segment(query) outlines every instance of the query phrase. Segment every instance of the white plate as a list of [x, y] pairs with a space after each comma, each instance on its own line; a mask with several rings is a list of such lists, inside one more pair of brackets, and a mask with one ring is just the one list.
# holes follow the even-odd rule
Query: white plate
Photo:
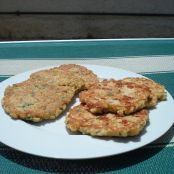
[[[62, 159], [83, 159], [101, 157], [119, 154], [133, 150], [141, 147], [155, 140], [165, 133], [172, 125], [174, 121], [173, 112], [174, 105], [174, 101], [169, 93], [167, 91], [167, 101], [159, 102], [156, 108], [150, 111], [150, 123], [143, 132], [140, 136], [129, 138], [94, 138], [90, 136], [86, 135], [75, 135], [71, 134], [66, 130], [64, 122], [65, 116], [66, 113], [56, 120], [37, 124], [29, 124], [23, 121], [11, 119], [11, 117], [6, 114], [0, 105], [0, 141], [5, 144], [9, 146], [24, 152], [45, 157], [48, 157]], [[119, 69], [104, 66], [88, 65], [84, 65], [95, 73], [101, 78], [111, 78], [120, 79], [126, 77], [140, 77], [142, 76], [134, 73]], [[12, 84], [23, 81], [28, 78], [31, 73], [38, 70], [26, 72], [12, 77], [4, 81], [0, 85], [0, 100], [2, 99], [4, 92], [5, 87]], [[78, 104], [79, 100], [76, 98], [74, 104]], [[51, 67], [46, 67], [45, 69]]]

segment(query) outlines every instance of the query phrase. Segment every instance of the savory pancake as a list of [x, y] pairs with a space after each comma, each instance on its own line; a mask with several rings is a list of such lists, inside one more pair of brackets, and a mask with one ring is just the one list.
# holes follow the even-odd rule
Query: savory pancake
[[89, 90], [85, 91], [82, 91], [79, 96], [80, 100], [83, 104], [87, 105], [88, 109], [91, 113], [99, 113], [99, 114], [112, 112], [110, 113], [115, 113], [122, 116], [135, 112], [148, 106], [148, 103], [152, 100], [151, 97], [151, 93], [148, 87], [147, 87], [143, 85], [138, 85], [134, 83], [128, 82], [122, 82], [120, 79], [119, 81], [113, 80], [105, 80], [103, 81], [95, 84], [91, 86]]
[[90, 70], [89, 70], [85, 67], [79, 65], [71, 64], [63, 64], [63, 65], [49, 69], [45, 70], [42, 70], [31, 74], [30, 78], [35, 80], [38, 81], [42, 81], [53, 84], [64, 86], [71, 86], [75, 88], [78, 91], [85, 89], [86, 89], [91, 85], [94, 83], [98, 82], [97, 76]]
[[[147, 86], [150, 90], [152, 94], [152, 98], [157, 98], [157, 100], [163, 101], [161, 100], [166, 100], [166, 96], [167, 96], [166, 94], [165, 87], [162, 85], [150, 79], [142, 78], [134, 78], [128, 77], [130, 78], [126, 78], [121, 81], [130, 82], [131, 82], [141, 85]], [[153, 102], [151, 105], [153, 106]]]
[[35, 72], [30, 75], [30, 79], [32, 79], [36, 81], [36, 83], [40, 82], [44, 82], [50, 84], [52, 84], [60, 86], [69, 86], [74, 87], [77, 91], [83, 88], [84, 87], [84, 83], [83, 80], [75, 76], [71, 73], [70, 72], [61, 70], [57, 67], [49, 69], [48, 69]]
[[137, 112], [133, 114], [122, 117], [118, 115], [109, 113], [107, 114], [98, 115], [98, 116], [93, 114], [87, 110], [86, 106], [81, 105], [77, 106], [76, 106], [72, 109], [71, 109], [69, 114], [66, 118], [65, 122], [67, 127], [68, 128], [73, 132], [80, 132], [83, 134], [88, 134], [94, 136], [115, 136], [120, 137], [135, 136], [139, 134], [144, 128], [149, 118], [147, 110], [142, 110]]
[[97, 77], [97, 75], [96, 75], [90, 70], [83, 66], [74, 64], [63, 64], [65, 65], [61, 65], [59, 68], [59, 69], [64, 71], [67, 72], [71, 73], [71, 74], [81, 80], [83, 80], [84, 85], [82, 89], [87, 89], [93, 84], [98, 82], [99, 81]]
[[30, 79], [26, 81], [9, 86], [5, 89], [4, 98], [3, 96], [2, 104], [6, 112], [12, 117], [18, 119], [28, 120], [31, 121], [38, 122], [43, 120], [54, 119], [60, 115], [65, 109], [67, 105], [68, 104], [69, 104], [75, 93], [75, 89], [73, 87], [65, 86], [58, 86], [46, 83], [34, 83], [36, 82]]

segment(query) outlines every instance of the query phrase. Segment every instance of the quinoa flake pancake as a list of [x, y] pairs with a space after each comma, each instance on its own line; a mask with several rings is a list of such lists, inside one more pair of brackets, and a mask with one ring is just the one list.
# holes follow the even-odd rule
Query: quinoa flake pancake
[[65, 111], [66, 106], [71, 100], [74, 95], [75, 91], [75, 89], [71, 87], [65, 86], [57, 86], [46, 83], [34, 83], [36, 82], [32, 80], [29, 80], [9, 86], [5, 89], [4, 97], [2, 101], [2, 104], [6, 112], [12, 117], [18, 119], [28, 120], [36, 122], [49, 119], [55, 119], [64, 109]]
[[132, 82], [138, 84], [147, 86], [151, 91], [152, 92], [152, 96], [157, 98], [157, 100], [163, 101], [161, 100], [166, 100], [166, 96], [167, 96], [166, 94], [165, 87], [162, 85], [150, 79], [142, 78], [134, 78], [128, 77], [130, 78], [125, 78], [121, 81], [130, 82]]
[[82, 66], [73, 64], [65, 64], [58, 67], [48, 69], [35, 72], [31, 74], [29, 79], [23, 82], [9, 86], [5, 90], [4, 97], [2, 101], [2, 105], [7, 113], [14, 118], [28, 120], [36, 122], [49, 119], [55, 119], [65, 109], [67, 104], [69, 104], [71, 100], [75, 93], [79, 91], [87, 88], [93, 83], [98, 82], [97, 76], [93, 72]]
[[138, 85], [134, 83], [128, 82], [122, 82], [121, 80], [115, 81], [117, 80], [105, 80], [103, 81], [95, 84], [91, 86], [89, 90], [85, 91], [82, 91], [79, 96], [82, 103], [87, 105], [89, 111], [93, 113], [107, 113], [111, 112], [112, 113], [116, 113], [122, 116], [127, 115], [143, 108], [147, 107], [149, 102], [151, 102], [152, 98], [151, 97], [151, 93], [148, 87], [142, 85]]
[[54, 67], [56, 68], [46, 69], [48, 70], [43, 70], [33, 73], [30, 75], [30, 79], [32, 79], [36, 81], [37, 82], [45, 82], [51, 84], [63, 86], [71, 86], [75, 88], [77, 90], [81, 89], [84, 85], [83, 80], [78, 78], [72, 74], [68, 72], [58, 69], [58, 67]]
[[97, 79], [97, 75], [96, 75], [90, 70], [83, 66], [74, 64], [63, 64], [65, 65], [61, 65], [59, 68], [59, 69], [64, 71], [67, 72], [71, 73], [72, 75], [82, 80], [83, 80], [84, 85], [82, 89], [87, 89], [93, 84], [99, 82], [98, 77]]
[[45, 81], [49, 83], [58, 84], [56, 85], [73, 86], [77, 91], [81, 90], [86, 89], [92, 84], [98, 82], [97, 76], [90, 70], [89, 70], [85, 67], [79, 65], [73, 64], [65, 64], [58, 67], [50, 68], [52, 69], [42, 70], [31, 74], [30, 78], [40, 81]]
[[140, 133], [144, 128], [149, 118], [148, 113], [148, 111], [144, 109], [133, 114], [125, 116], [126, 117], [121, 117], [118, 115], [109, 113], [107, 114], [99, 115], [97, 116], [93, 114], [86, 109], [86, 106], [80, 105], [76, 106], [72, 109], [71, 109], [69, 114], [66, 118], [65, 122], [67, 127], [68, 128], [73, 132], [80, 132], [84, 134], [89, 134], [93, 136], [114, 136], [121, 137], [134, 136], [140, 134]]

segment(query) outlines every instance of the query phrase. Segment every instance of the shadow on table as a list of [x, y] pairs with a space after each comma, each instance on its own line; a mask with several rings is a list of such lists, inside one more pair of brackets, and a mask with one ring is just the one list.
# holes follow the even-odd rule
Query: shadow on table
[[[84, 160], [63, 160], [44, 158], [26, 154], [13, 149], [9, 148], [9, 150], [0, 150], [0, 155], [1, 155], [9, 160], [18, 164], [29, 168], [47, 172], [52, 173], [94, 173], [112, 171], [126, 168], [127, 167], [135, 165], [149, 159], [157, 154], [164, 148], [165, 148], [165, 145], [157, 146], [156, 147], [153, 142], [153, 144], [149, 145], [144, 148], [132, 151], [131, 152], [113, 156], [101, 158], [92, 159]], [[163, 141], [165, 139], [166, 144], [171, 140], [174, 134], [173, 129], [174, 131], [174, 127], [172, 127], [166, 134], [155, 142], [155, 144], [161, 144], [159, 140]]]

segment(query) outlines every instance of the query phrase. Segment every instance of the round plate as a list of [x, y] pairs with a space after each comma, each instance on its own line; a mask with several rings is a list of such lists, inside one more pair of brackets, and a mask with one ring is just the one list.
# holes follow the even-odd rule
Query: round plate
[[[96, 138], [86, 135], [75, 134], [71, 134], [66, 128], [64, 122], [68, 109], [63, 113], [60, 117], [53, 121], [47, 121], [40, 123], [30, 124], [20, 120], [15, 120], [6, 114], [0, 105], [0, 141], [5, 144], [11, 147], [24, 152], [40, 156], [61, 159], [82, 159], [102, 157], [119, 154], [133, 150], [141, 147], [155, 140], [161, 136], [173, 125], [174, 119], [172, 113], [174, 106], [174, 101], [170, 94], [167, 91], [167, 100], [165, 101], [159, 102], [155, 109], [150, 110], [149, 117], [150, 117], [150, 121], [143, 132], [139, 136], [127, 138]], [[91, 65], [83, 65], [97, 74], [99, 78], [103, 78], [110, 79], [110, 78], [119, 79], [127, 77], [142, 77], [142, 76], [132, 72], [127, 71], [120, 69], [103, 66]], [[2, 100], [4, 93], [4, 91], [7, 86], [27, 79], [32, 72], [38, 71], [38, 69], [32, 71], [26, 72], [12, 77], [4, 81], [0, 85], [0, 100]], [[77, 96], [72, 103], [70, 107], [79, 103]], [[42, 69], [47, 69], [51, 67], [46, 67]]]

